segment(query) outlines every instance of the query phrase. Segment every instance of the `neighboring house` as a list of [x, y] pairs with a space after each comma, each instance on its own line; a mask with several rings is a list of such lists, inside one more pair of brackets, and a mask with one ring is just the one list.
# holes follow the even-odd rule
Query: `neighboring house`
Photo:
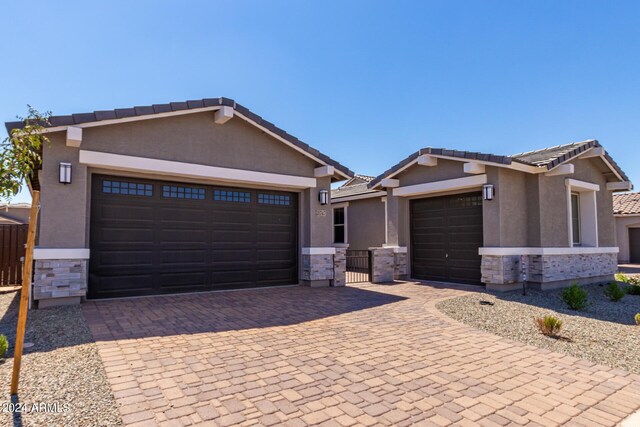
[[619, 263], [624, 264], [631, 263], [640, 264], [640, 193], [626, 193], [622, 194], [615, 194], [613, 198], [613, 210], [615, 218], [616, 228], [617, 243], [620, 250], [618, 257]]
[[367, 250], [371, 247], [379, 247], [385, 243], [385, 213], [386, 191], [368, 189], [367, 185], [375, 178], [370, 176], [356, 175], [331, 193], [331, 203], [334, 229], [333, 236], [333, 244], [346, 246], [351, 250]]
[[[333, 247], [332, 218], [328, 199], [331, 183], [351, 178], [354, 174], [343, 166], [230, 99], [216, 98], [192, 101], [51, 117], [51, 126], [44, 130], [52, 143], [43, 145], [43, 167], [30, 185], [41, 192], [41, 208], [34, 277], [34, 298], [41, 306], [76, 303], [83, 297], [101, 298], [293, 284], [323, 286], [344, 284], [344, 249]], [[6, 123], [8, 131], [23, 126], [23, 122]]]
[[[366, 191], [386, 189], [386, 236], [384, 248], [375, 249], [373, 256], [374, 282], [406, 275], [413, 279], [486, 285], [488, 289], [504, 290], [518, 288], [522, 276], [521, 257], [524, 262], [529, 286], [545, 289], [567, 285], [575, 281], [582, 283], [608, 281], [617, 270], [617, 252], [613, 211], [612, 191], [628, 191], [631, 187], [629, 179], [597, 141], [592, 140], [509, 156], [505, 156], [432, 148], [425, 148], [413, 154], [369, 183]], [[349, 223], [356, 219], [350, 210]]]
[[31, 205], [28, 203], [17, 203], [15, 204], [10, 204], [0, 205], [0, 225], [19, 224], [29, 224], [30, 209]]

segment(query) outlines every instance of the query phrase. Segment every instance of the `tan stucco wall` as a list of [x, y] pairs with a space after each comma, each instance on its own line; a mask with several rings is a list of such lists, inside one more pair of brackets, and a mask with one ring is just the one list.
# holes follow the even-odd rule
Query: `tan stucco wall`
[[607, 179], [596, 162], [602, 162], [598, 159], [578, 159], [570, 163], [574, 165], [575, 172], [570, 175], [548, 177], [543, 174], [538, 175], [539, 198], [542, 202], [540, 212], [540, 239], [542, 247], [567, 247], [569, 243], [567, 193], [565, 182], [567, 178], [583, 181], [599, 185], [600, 189], [596, 194], [598, 233], [599, 246], [608, 247], [616, 245], [613, 209], [612, 192], [606, 189]]
[[239, 118], [232, 119], [223, 125], [215, 125], [213, 112], [205, 112], [158, 119], [146, 120], [113, 125], [84, 129], [82, 149], [107, 152], [216, 166], [292, 175], [313, 176], [314, 161], [289, 147]]
[[[167, 118], [146, 120], [116, 125], [103, 126], [84, 129], [81, 149], [248, 170], [312, 177], [317, 163], [238, 118], [233, 119], [223, 125], [216, 125], [213, 121], [214, 113], [199, 113]], [[58, 132], [49, 135], [51, 143], [44, 146], [41, 176], [41, 207], [39, 246], [54, 248], [88, 248], [89, 236], [90, 177], [92, 172], [111, 173], [104, 170], [94, 170], [78, 163], [79, 149], [65, 146], [66, 132]], [[318, 202], [318, 190], [330, 188], [330, 177], [317, 179], [318, 187], [301, 191], [299, 199], [301, 208], [300, 223], [301, 246], [330, 246], [331, 221], [328, 206], [321, 207]], [[60, 162], [70, 162], [72, 166], [72, 183], [68, 185], [58, 184], [58, 166]], [[144, 176], [140, 174], [119, 172], [111, 172], [115, 175]], [[148, 178], [171, 179], [150, 175], [143, 175]], [[184, 181], [203, 182], [198, 180], [178, 179]], [[318, 211], [327, 210], [325, 217]]]
[[347, 208], [347, 237], [350, 250], [366, 250], [371, 247], [381, 247], [385, 242], [385, 205], [381, 197], [350, 201]]
[[640, 228], [640, 216], [627, 216], [625, 217], [616, 217], [615, 219], [616, 235], [617, 245], [619, 249], [618, 259], [619, 263], [630, 263], [629, 232], [629, 228]]

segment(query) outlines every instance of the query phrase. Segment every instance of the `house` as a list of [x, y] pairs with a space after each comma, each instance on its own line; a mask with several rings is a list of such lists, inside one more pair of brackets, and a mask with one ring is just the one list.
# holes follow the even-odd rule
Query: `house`
[[352, 250], [366, 251], [371, 247], [378, 247], [383, 245], [385, 241], [385, 235], [386, 191], [369, 189], [368, 184], [375, 178], [370, 176], [356, 174], [355, 176], [331, 192], [331, 203], [333, 222], [333, 241], [335, 245], [341, 245]]
[[[43, 146], [41, 169], [29, 185], [41, 193], [40, 221], [36, 247], [33, 298], [42, 306], [77, 303], [84, 298], [106, 298], [293, 284], [324, 286], [344, 284], [344, 249], [332, 245], [332, 215], [327, 214], [330, 183], [352, 178], [352, 171], [229, 98], [215, 98], [52, 117], [45, 131], [51, 143]], [[7, 122], [7, 131], [23, 126], [22, 122]]]
[[[632, 187], [626, 175], [597, 141], [591, 140], [508, 156], [433, 148], [420, 149], [365, 185], [357, 184], [360, 190], [337, 199], [349, 202], [347, 219], [348, 241], [357, 222], [369, 223], [371, 233], [385, 225], [385, 242], [372, 250], [372, 281], [377, 282], [406, 277], [423, 280], [485, 285], [488, 289], [507, 290], [519, 288], [524, 272], [529, 286], [544, 289], [564, 286], [576, 281], [583, 283], [608, 281], [617, 270], [617, 252], [613, 206], [613, 191], [628, 191]], [[374, 191], [384, 191], [385, 221], [365, 221], [355, 215], [354, 202], [360, 195], [367, 200], [377, 200], [380, 194]]]
[[618, 257], [619, 264], [627, 264], [629, 263], [640, 264], [640, 193], [624, 193], [622, 194], [615, 194], [613, 198], [613, 210], [615, 218], [617, 243], [620, 250]]
[[31, 204], [27, 203], [16, 203], [14, 204], [8, 204], [0, 205], [0, 225], [23, 224], [28, 224], [29, 222]]

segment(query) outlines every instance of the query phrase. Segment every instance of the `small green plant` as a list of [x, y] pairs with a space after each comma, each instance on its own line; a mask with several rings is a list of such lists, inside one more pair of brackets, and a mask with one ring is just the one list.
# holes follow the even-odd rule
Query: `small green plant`
[[615, 280], [619, 282], [626, 283], [630, 282], [629, 281], [629, 277], [622, 273], [616, 273], [615, 276]]
[[634, 318], [637, 325], [640, 325], [640, 313], [637, 313]]
[[534, 320], [536, 325], [538, 329], [543, 335], [551, 337], [557, 337], [562, 329], [563, 321], [555, 316], [549, 315], [544, 315], [546, 316], [535, 318]]
[[5, 335], [0, 334], [0, 358], [3, 358], [9, 346], [7, 338]]
[[640, 295], [640, 285], [636, 284], [631, 284], [625, 288], [626, 293], [630, 295]]
[[586, 307], [588, 298], [587, 292], [579, 286], [577, 282], [562, 291], [562, 297], [563, 301], [567, 304], [570, 309], [575, 310], [580, 310]]
[[605, 287], [604, 292], [607, 297], [612, 301], [616, 302], [622, 299], [626, 295], [625, 290], [620, 287], [615, 280]]

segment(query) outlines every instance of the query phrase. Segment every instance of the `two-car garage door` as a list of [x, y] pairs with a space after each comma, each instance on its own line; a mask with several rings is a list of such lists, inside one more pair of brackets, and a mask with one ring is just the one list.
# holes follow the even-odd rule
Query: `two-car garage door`
[[100, 298], [292, 284], [298, 282], [297, 244], [298, 226], [297, 194], [273, 191], [208, 186], [94, 175], [92, 185], [91, 227], [90, 233], [89, 298]]

